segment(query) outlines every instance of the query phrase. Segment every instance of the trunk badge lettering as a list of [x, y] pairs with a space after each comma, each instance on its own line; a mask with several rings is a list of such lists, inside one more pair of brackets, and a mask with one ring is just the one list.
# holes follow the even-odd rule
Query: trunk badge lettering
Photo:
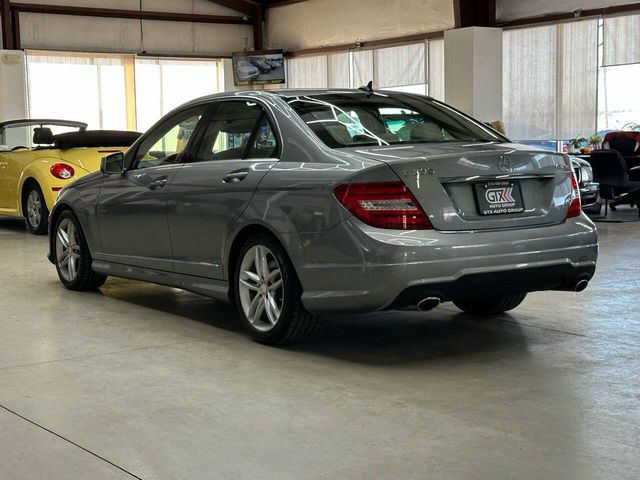
[[418, 169], [406, 169], [402, 170], [402, 175], [405, 176], [417, 176], [424, 175], [428, 174], [431, 175], [435, 174], [435, 170], [432, 168], [422, 168]]

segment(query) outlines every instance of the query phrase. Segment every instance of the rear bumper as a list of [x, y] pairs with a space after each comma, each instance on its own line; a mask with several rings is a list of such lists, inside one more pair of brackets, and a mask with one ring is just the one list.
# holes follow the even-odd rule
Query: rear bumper
[[376, 311], [408, 305], [433, 293], [444, 300], [468, 298], [479, 294], [566, 289], [572, 290], [579, 280], [592, 278], [598, 255], [597, 233], [594, 225], [584, 214], [557, 225], [504, 231], [444, 232], [433, 230], [403, 232], [374, 229], [350, 218], [328, 232], [307, 235], [301, 239], [303, 248], [290, 253], [303, 287], [302, 302], [311, 313]]
[[421, 300], [428, 297], [437, 297], [442, 301], [461, 300], [482, 297], [489, 297], [524, 292], [551, 290], [561, 290], [574, 291], [579, 281], [592, 279], [595, 271], [595, 265], [578, 265], [563, 264], [541, 267], [519, 269], [466, 275], [450, 282], [416, 285], [407, 288], [401, 292], [388, 309], [393, 309], [416, 305]]
[[581, 185], [580, 189], [580, 193], [581, 201], [583, 208], [593, 206], [597, 201], [599, 189], [598, 183], [591, 182], [586, 184]]

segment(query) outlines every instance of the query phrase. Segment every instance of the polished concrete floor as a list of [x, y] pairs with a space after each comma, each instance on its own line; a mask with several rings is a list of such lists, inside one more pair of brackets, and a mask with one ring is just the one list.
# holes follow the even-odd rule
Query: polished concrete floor
[[0, 221], [0, 479], [341, 479], [640, 479], [640, 223], [601, 224], [601, 261], [592, 285], [582, 294], [553, 292], [533, 294], [512, 314], [485, 321], [474, 320], [448, 304], [429, 313], [395, 312], [328, 318], [317, 340], [294, 348], [269, 348], [252, 343], [240, 332], [230, 306], [178, 290], [111, 278], [99, 293], [73, 293], [60, 287], [53, 267], [45, 260], [46, 238], [27, 235], [19, 222]]

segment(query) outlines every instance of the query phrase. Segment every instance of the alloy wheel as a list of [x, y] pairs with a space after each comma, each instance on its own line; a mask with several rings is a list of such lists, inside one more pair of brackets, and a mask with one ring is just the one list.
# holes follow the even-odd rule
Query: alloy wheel
[[284, 294], [282, 274], [281, 268], [273, 252], [263, 245], [255, 245], [246, 251], [241, 262], [237, 285], [241, 306], [248, 321], [255, 329], [261, 332], [267, 332], [274, 328], [280, 319], [284, 302]]
[[42, 205], [39, 194], [36, 190], [31, 190], [28, 196], [27, 203], [27, 218], [31, 227], [36, 230], [40, 226], [42, 219]]
[[56, 260], [61, 275], [67, 282], [73, 282], [78, 274], [80, 259], [80, 244], [78, 232], [73, 222], [70, 219], [66, 218], [60, 222], [57, 229], [55, 243], [56, 241]]

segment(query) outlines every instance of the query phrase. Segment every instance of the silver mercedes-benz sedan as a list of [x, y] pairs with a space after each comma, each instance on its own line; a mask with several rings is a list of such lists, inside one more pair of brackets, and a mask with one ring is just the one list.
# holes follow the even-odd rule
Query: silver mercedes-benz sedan
[[494, 315], [517, 307], [529, 292], [545, 290], [582, 291], [594, 274], [598, 249], [596, 227], [582, 212], [578, 187], [568, 156], [515, 145], [489, 127], [434, 99], [410, 94], [365, 90], [248, 92], [220, 94], [194, 100], [166, 115], [126, 152], [105, 156], [100, 170], [64, 188], [50, 216], [50, 257], [64, 286], [75, 291], [100, 287], [109, 275], [176, 287], [233, 302], [247, 331], [261, 343], [279, 344], [302, 340], [314, 333], [322, 314], [405, 308], [428, 310], [447, 300], [472, 315]]

